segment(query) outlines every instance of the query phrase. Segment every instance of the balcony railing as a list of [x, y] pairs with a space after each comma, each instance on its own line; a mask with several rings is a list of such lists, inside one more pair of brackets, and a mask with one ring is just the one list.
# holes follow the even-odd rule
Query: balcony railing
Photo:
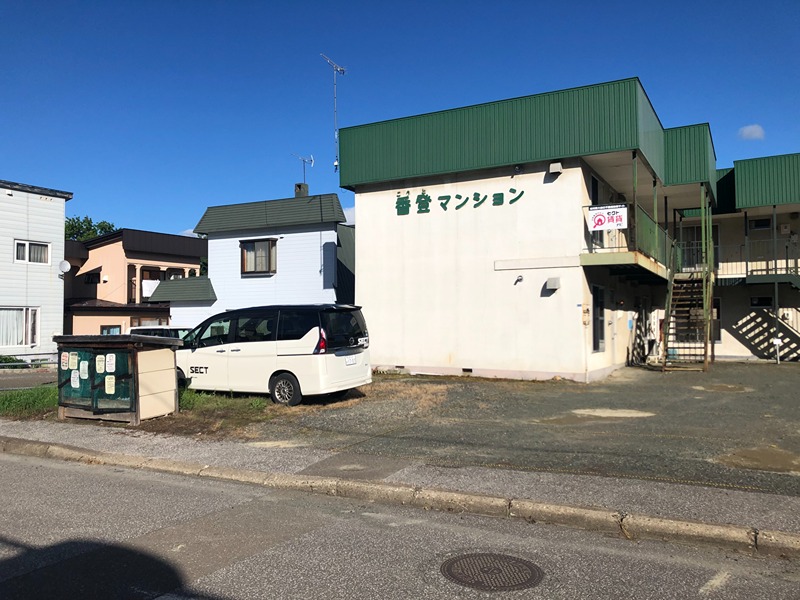
[[[639, 252], [646, 255], [665, 266], [669, 266], [670, 254], [670, 249], [675, 242], [667, 233], [650, 215], [641, 208], [637, 206], [634, 220], [629, 221], [629, 228], [590, 232], [588, 236], [589, 241], [587, 251], [591, 253], [616, 252]], [[676, 253], [675, 260], [680, 260], [680, 253]], [[589, 206], [585, 206], [584, 211], [588, 213]]]
[[[771, 240], [745, 240], [743, 244], [715, 245], [714, 249], [715, 269], [717, 276], [728, 277], [745, 277], [749, 275], [788, 274], [800, 275], [800, 246], [790, 238], [777, 239], [777, 245]], [[704, 261], [700, 242], [679, 242], [684, 270], [696, 270], [703, 266]]]

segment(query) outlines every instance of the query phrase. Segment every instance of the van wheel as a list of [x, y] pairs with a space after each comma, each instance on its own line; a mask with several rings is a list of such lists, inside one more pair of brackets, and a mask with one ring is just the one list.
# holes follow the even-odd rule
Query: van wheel
[[270, 383], [270, 392], [273, 402], [284, 405], [293, 406], [300, 404], [302, 401], [302, 395], [298, 380], [290, 373], [281, 373], [273, 378]]
[[187, 380], [183, 371], [179, 368], [177, 371], [177, 382], [178, 390], [183, 391], [188, 388], [188, 384]]

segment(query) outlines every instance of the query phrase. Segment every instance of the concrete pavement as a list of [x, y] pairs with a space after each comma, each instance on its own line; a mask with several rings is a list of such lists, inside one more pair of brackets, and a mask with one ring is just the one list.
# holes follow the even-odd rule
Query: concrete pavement
[[0, 420], [0, 450], [15, 454], [151, 470], [353, 498], [371, 502], [406, 504], [426, 509], [471, 513], [584, 528], [631, 539], [652, 538], [677, 542], [700, 543], [760, 554], [796, 558], [800, 557], [800, 497], [648, 480], [643, 477], [632, 479], [481, 467], [446, 467], [427, 465], [422, 461], [383, 455], [324, 450], [273, 441], [251, 442], [212, 441], [146, 432], [130, 428], [100, 427], [89, 424]]

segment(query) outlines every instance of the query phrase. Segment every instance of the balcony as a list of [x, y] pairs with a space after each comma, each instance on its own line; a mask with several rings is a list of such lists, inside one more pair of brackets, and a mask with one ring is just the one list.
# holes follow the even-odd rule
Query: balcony
[[[640, 279], [658, 279], [666, 281], [669, 277], [669, 266], [673, 247], [675, 243], [671, 236], [645, 211], [637, 205], [634, 219], [628, 221], [628, 226], [624, 228], [590, 232], [587, 224], [585, 233], [587, 246], [581, 255], [581, 266], [609, 266], [614, 274], [627, 276]], [[583, 206], [585, 222], [589, 222], [590, 209], [595, 207]]]
[[[717, 279], [739, 279], [749, 283], [791, 283], [797, 287], [800, 282], [800, 247], [795, 239], [788, 237], [775, 240], [760, 240], [756, 241], [745, 239], [742, 244], [728, 245], [715, 245], [714, 253], [715, 261], [714, 267]], [[684, 271], [697, 270], [702, 267], [702, 254], [699, 242], [679, 243]]]

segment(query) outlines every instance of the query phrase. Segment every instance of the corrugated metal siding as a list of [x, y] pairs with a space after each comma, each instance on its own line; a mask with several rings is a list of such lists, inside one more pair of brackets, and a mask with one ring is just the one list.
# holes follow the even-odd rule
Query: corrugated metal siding
[[682, 127], [665, 129], [665, 185], [678, 185], [694, 183], [708, 183], [714, 195], [716, 195], [716, 159], [708, 123]]
[[734, 167], [736, 191], [736, 207], [740, 209], [765, 206], [789, 204], [800, 204], [800, 154], [784, 155], [738, 161], [734, 161]]
[[642, 86], [637, 84], [637, 115], [639, 127], [639, 140], [638, 145], [648, 162], [655, 172], [657, 177], [663, 181], [665, 174], [664, 141], [664, 130]]
[[459, 172], [522, 163], [632, 149], [639, 147], [639, 115], [641, 86], [636, 78], [473, 106], [340, 130], [340, 186], [349, 187], [361, 184]]
[[344, 222], [346, 218], [336, 193], [298, 198], [293, 198], [209, 207], [193, 231], [204, 234], [228, 231], [238, 231], [286, 226]]

